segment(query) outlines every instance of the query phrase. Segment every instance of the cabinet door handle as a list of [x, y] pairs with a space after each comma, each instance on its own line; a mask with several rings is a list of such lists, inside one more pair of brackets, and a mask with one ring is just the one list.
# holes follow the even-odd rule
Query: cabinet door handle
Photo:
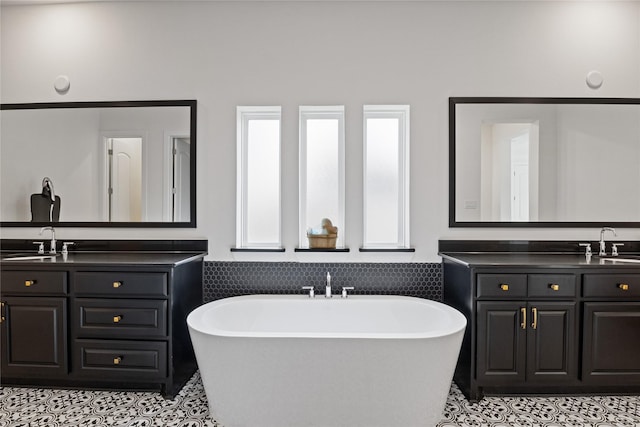
[[533, 329], [537, 329], [537, 320], [538, 315], [537, 308], [533, 307], [535, 308], [532, 308], [532, 313], [533, 321], [531, 325]]
[[509, 285], [507, 284], [500, 284], [500, 289], [503, 291], [508, 291], [509, 289]]
[[24, 286], [29, 287], [35, 284], [37, 282], [34, 280], [25, 280]]
[[4, 302], [0, 302], [0, 323], [4, 322], [6, 320], [5, 317], [5, 304]]
[[619, 285], [618, 283], [618, 288], [622, 290], [623, 291], [628, 291], [629, 289], [629, 285], [624, 283], [620, 283]]
[[115, 365], [119, 365], [121, 363], [122, 359], [122, 357], [120, 356], [116, 356], [113, 360], [113, 364]]
[[550, 284], [549, 286], [551, 290], [556, 291], [558, 291], [560, 288], [561, 287], [557, 284]]
[[112, 285], [114, 289], [115, 288], [118, 288], [122, 286], [122, 282], [120, 281], [114, 281]]
[[122, 320], [122, 316], [120, 315], [118, 315], [113, 317], [113, 323], [118, 323]]
[[525, 307], [522, 307], [521, 310], [521, 323], [520, 325], [522, 329], [526, 329], [526, 322], [527, 312]]

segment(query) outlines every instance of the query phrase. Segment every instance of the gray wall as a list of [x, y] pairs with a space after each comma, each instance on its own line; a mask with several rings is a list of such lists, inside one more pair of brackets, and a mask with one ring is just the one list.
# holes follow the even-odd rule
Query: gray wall
[[[1, 102], [79, 101], [194, 98], [198, 100], [198, 228], [188, 230], [62, 229], [60, 238], [209, 238], [209, 260], [254, 260], [344, 262], [395, 261], [437, 262], [438, 238], [577, 239], [597, 237], [597, 230], [571, 229], [448, 229], [448, 155], [447, 100], [449, 96], [505, 96], [640, 97], [640, 2], [583, 1], [411, 1], [185, 2], [104, 2], [57, 5], [2, 5], [0, 27]], [[361, 240], [362, 180], [362, 104], [411, 104], [411, 242], [416, 254], [386, 255], [358, 253]], [[350, 254], [302, 254], [292, 252], [297, 243], [297, 109], [299, 105], [344, 104], [346, 108], [347, 168], [347, 219], [343, 229]], [[232, 254], [228, 249], [235, 244], [235, 107], [239, 105], [283, 105], [283, 239], [288, 251], [282, 254]], [[55, 93], [52, 83], [59, 74], [69, 75], [71, 88], [65, 96]], [[605, 83], [595, 91], [584, 83], [590, 70], [602, 71]], [[3, 237], [36, 237], [36, 229], [1, 229]], [[639, 239], [639, 230], [619, 230], [620, 239]]]

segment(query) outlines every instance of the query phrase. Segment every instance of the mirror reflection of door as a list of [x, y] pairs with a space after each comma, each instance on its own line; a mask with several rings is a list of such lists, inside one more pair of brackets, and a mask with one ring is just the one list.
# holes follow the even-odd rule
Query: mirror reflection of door
[[511, 139], [511, 192], [510, 196], [511, 200], [511, 221], [529, 221], [529, 132], [527, 128], [526, 132]]
[[190, 211], [190, 139], [187, 137], [172, 137], [173, 153], [173, 168], [172, 199], [172, 221], [177, 222], [189, 221]]
[[538, 220], [539, 156], [539, 129], [537, 121], [525, 122], [492, 122], [482, 123], [481, 136], [481, 221], [533, 221]]
[[135, 222], [142, 221], [142, 137], [119, 137], [117, 138], [106, 138], [107, 156], [108, 162], [107, 166], [108, 184], [107, 192], [108, 196], [108, 217], [110, 222]]

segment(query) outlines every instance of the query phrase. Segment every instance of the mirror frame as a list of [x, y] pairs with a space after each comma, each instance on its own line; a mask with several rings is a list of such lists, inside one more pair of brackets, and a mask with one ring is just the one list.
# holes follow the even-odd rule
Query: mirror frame
[[6, 103], [0, 104], [0, 110], [22, 110], [63, 108], [67, 109], [82, 108], [110, 108], [123, 107], [127, 108], [144, 107], [188, 107], [190, 120], [190, 142], [191, 146], [190, 169], [190, 220], [182, 222], [116, 222], [94, 221], [80, 222], [76, 221], [70, 222], [62, 221], [58, 222], [0, 221], [0, 227], [38, 227], [53, 225], [57, 227], [118, 228], [196, 228], [196, 151], [197, 117], [197, 100], [152, 100], [150, 101], [109, 101], [87, 102], [56, 102], [34, 103]]
[[505, 227], [518, 228], [522, 227], [533, 228], [553, 227], [558, 228], [598, 228], [606, 226], [625, 228], [635, 228], [640, 227], [640, 222], [600, 221], [587, 221], [583, 222], [561, 221], [462, 221], [456, 221], [456, 205], [455, 201], [456, 183], [456, 106], [462, 104], [587, 104], [618, 105], [631, 104], [640, 105], [640, 98], [585, 98], [553, 97], [449, 97], [449, 227]]

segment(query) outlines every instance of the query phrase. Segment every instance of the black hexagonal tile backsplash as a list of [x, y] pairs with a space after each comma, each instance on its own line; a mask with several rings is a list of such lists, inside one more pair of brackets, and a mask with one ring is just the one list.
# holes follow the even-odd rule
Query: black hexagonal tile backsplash
[[323, 294], [325, 285], [327, 272], [331, 273], [333, 294], [340, 294], [342, 286], [354, 286], [355, 290], [350, 294], [378, 294], [414, 296], [438, 301], [442, 301], [442, 267], [440, 263], [309, 263], [287, 262], [229, 262], [207, 261], [204, 265], [204, 303], [231, 296], [254, 294], [303, 294], [302, 286], [314, 286], [317, 294]]

